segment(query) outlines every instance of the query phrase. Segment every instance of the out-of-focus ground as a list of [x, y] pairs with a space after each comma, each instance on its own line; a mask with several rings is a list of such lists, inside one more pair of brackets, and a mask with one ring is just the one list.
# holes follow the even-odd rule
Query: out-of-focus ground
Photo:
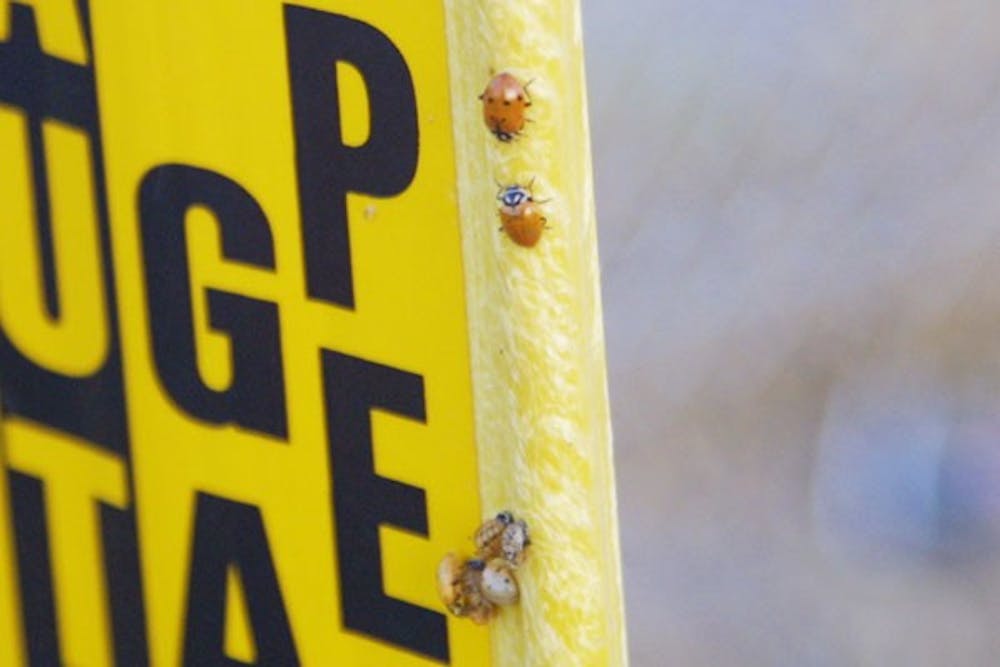
[[582, 0], [630, 646], [633, 666], [1000, 665], [1000, 4], [993, 0], [901, 0], [826, 2], [815, 0]]

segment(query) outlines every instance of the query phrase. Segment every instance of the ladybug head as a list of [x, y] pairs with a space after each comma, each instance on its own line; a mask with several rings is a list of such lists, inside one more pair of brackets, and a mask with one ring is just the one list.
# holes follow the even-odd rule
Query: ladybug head
[[515, 208], [526, 201], [533, 201], [531, 193], [524, 187], [517, 185], [505, 187], [498, 197], [505, 207]]

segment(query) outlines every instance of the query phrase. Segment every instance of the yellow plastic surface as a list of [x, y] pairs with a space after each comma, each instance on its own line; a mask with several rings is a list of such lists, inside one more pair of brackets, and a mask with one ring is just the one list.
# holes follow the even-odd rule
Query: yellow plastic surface
[[[406, 60], [416, 91], [420, 152], [416, 176], [402, 195], [386, 198], [350, 194], [348, 204], [356, 309], [350, 310], [309, 298], [306, 294], [283, 8], [274, 0], [172, 0], [165, 2], [90, 1], [108, 193], [112, 258], [101, 258], [92, 208], [86, 134], [56, 123], [45, 125], [53, 174], [54, 228], [62, 318], [44, 314], [23, 112], [0, 104], [0, 193], [7, 204], [0, 213], [0, 323], [22, 355], [42, 369], [69, 376], [88, 375], [105, 361], [109, 327], [98, 265], [107, 259], [114, 266], [132, 457], [130, 465], [88, 443], [30, 420], [8, 414], [2, 422], [6, 467], [39, 479], [58, 502], [49, 502], [60, 653], [66, 665], [111, 665], [109, 618], [105, 597], [95, 499], [137, 511], [151, 663], [165, 666], [181, 664], [191, 561], [194, 493], [201, 490], [260, 508], [298, 655], [304, 665], [431, 665], [436, 661], [342, 627], [330, 471], [319, 349], [343, 353], [419, 375], [423, 378], [427, 423], [372, 411], [375, 473], [425, 490], [430, 537], [383, 525], [380, 531], [385, 594], [443, 614], [433, 574], [442, 554], [466, 546], [480, 516], [470, 369], [460, 236], [443, 5], [349, 0], [295, 3], [362, 20], [388, 36]], [[206, 288], [278, 304], [289, 433], [287, 442], [231, 426], [218, 426], [187, 415], [167, 393], [152, 360], [149, 310], [141, 250], [138, 192], [144, 174], [164, 163], [180, 163], [214, 171], [244, 187], [266, 214], [274, 241], [275, 271], [224, 260], [217, 224], [206, 208], [192, 207], [186, 221], [198, 370], [206, 385], [221, 390], [232, 381], [230, 337], [208, 325]], [[24, 655], [5, 475], [0, 475], [0, 665], [23, 665]], [[43, 41], [52, 54], [73, 53], [83, 28], [73, 2], [47, 3], [41, 16]], [[363, 144], [368, 133], [366, 89], [351, 66], [340, 65], [344, 142]], [[488, 629], [448, 616], [448, 640], [453, 664], [488, 664]], [[237, 578], [229, 579], [225, 647], [236, 659], [254, 655]]]

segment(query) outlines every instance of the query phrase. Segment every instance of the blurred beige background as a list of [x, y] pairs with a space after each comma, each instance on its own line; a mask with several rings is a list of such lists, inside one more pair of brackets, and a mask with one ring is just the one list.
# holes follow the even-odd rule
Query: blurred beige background
[[994, 0], [903, 1], [737, 0], [582, 0], [586, 51], [631, 657], [634, 666], [1000, 665], [1000, 48], [1000, 4]]

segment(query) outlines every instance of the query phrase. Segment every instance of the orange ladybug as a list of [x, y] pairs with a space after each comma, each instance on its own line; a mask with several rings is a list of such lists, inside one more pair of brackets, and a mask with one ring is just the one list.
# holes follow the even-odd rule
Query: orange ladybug
[[525, 110], [532, 105], [526, 89], [529, 84], [522, 85], [517, 78], [506, 71], [492, 77], [479, 99], [483, 102], [483, 113], [485, 123], [489, 129], [500, 141], [508, 142], [521, 132], [526, 122]]
[[526, 247], [532, 247], [537, 244], [547, 221], [529, 191], [521, 186], [515, 185], [504, 188], [497, 197], [501, 204], [499, 211], [502, 224], [501, 229], [517, 244]]

